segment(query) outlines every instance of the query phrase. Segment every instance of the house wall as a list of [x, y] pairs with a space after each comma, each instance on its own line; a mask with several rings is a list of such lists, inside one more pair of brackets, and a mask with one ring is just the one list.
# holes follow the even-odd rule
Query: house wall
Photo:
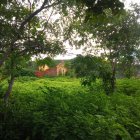
[[62, 67], [57, 67], [57, 75], [61, 75], [64, 76], [66, 74], [67, 70], [66, 68]]
[[40, 71], [44, 71], [50, 68], [46, 65], [43, 66], [39, 66], [38, 69]]
[[35, 76], [39, 77], [43, 77], [45, 75], [44, 71], [35, 71]]
[[45, 71], [45, 75], [52, 76], [57, 76], [57, 69], [55, 68], [51, 68]]
[[64, 63], [61, 63], [56, 66], [57, 68], [57, 75], [63, 75], [64, 76], [66, 74], [67, 70], [67, 68], [65, 68]]

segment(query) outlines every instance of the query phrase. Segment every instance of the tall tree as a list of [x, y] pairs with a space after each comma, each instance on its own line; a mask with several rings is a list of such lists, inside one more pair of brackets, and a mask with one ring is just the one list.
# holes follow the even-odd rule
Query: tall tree
[[[39, 17], [35, 16], [44, 9], [51, 7], [59, 3], [54, 2], [50, 4], [47, 0], [45, 0], [41, 3], [39, 3], [39, 1], [35, 2], [31, 2], [30, 0], [22, 2], [22, 1], [17, 0], [17, 1], [6, 0], [8, 1], [2, 1], [0, 7], [0, 20], [1, 20], [0, 24], [0, 29], [1, 33], [0, 38], [0, 64], [3, 68], [7, 68], [6, 64], [8, 63], [9, 64], [7, 76], [9, 76], [8, 88], [5, 94], [4, 98], [6, 101], [11, 92], [15, 77], [16, 77], [18, 69], [17, 64], [18, 66], [17, 60], [20, 61], [19, 63], [22, 64], [21, 57], [22, 58], [25, 57], [30, 57], [35, 54], [41, 53], [45, 53], [51, 55], [60, 54], [63, 50], [63, 46], [61, 42], [55, 38], [53, 39], [49, 39], [45, 32], [45, 31], [41, 25], [41, 21]], [[35, 9], [37, 6], [37, 4], [42, 4], [39, 8]]]
[[[24, 48], [21, 47], [23, 40], [26, 40], [30, 38], [30, 42], [34, 41], [32, 40], [38, 41], [36, 40], [42, 41], [40, 37], [40, 35], [44, 35], [44, 30], [38, 31], [37, 28], [43, 28], [40, 23], [36, 22], [38, 21], [37, 15], [44, 10], [44, 12], [47, 8], [48, 12], [50, 8], [55, 9], [55, 12], [61, 14], [59, 13], [63, 13], [63, 15], [67, 15], [66, 13], [68, 12], [72, 14], [77, 17], [80, 17], [79, 9], [83, 11], [83, 16], [85, 12], [85, 19], [90, 17], [89, 12], [92, 16], [92, 14], [100, 14], [104, 12], [104, 8], [105, 9], [110, 7], [114, 14], [117, 10], [118, 10], [123, 7], [123, 5], [119, 0], [107, 1], [106, 2], [102, 0], [103, 1], [89, 0], [90, 1], [82, 0], [71, 0], [73, 1], [67, 0], [53, 0], [55, 1], [47, 0], [39, 0], [35, 1], [25, 0], [21, 1], [19, 0], [15, 0], [14, 2], [11, 0], [2, 0], [1, 2], [0, 9], [1, 31], [0, 44], [1, 42], [1, 55], [0, 66], [3, 64], [6, 59], [10, 56], [11, 52], [11, 50], [12, 46], [14, 51], [15, 49], [20, 48], [22, 49], [22, 53]], [[40, 44], [36, 43], [37, 48], [37, 52], [36, 53], [43, 51], [44, 47], [42, 47], [42, 49]], [[51, 18], [49, 17], [45, 24], [45, 28], [50, 28], [48, 20]], [[76, 10], [74, 12], [70, 11], [70, 9]], [[35, 47], [31, 49], [32, 51], [36, 48]], [[75, 4], [76, 8], [72, 8]], [[16, 44], [21, 43], [20, 46]], [[30, 48], [32, 47], [28, 47], [28, 51]], [[24, 51], [26, 52], [27, 47]], [[54, 43], [57, 44], [58, 42]], [[52, 43], [48, 44], [49, 45]]]
[[[136, 58], [140, 59], [139, 58], [139, 54], [140, 48], [139, 49], [140, 37], [140, 29], [139, 18], [140, 14], [139, 13], [139, 6], [135, 5], [134, 4], [134, 9], [130, 10], [121, 10], [116, 13], [112, 13], [114, 12], [112, 9], [108, 8], [109, 9], [104, 9], [104, 13], [102, 14], [89, 16], [91, 17], [88, 20], [84, 22], [83, 26], [78, 29], [82, 29], [78, 32], [81, 33], [81, 38], [77, 41], [80, 45], [85, 43], [85, 39], [87, 44], [88, 41], [90, 43], [85, 45], [85, 49], [89, 51], [86, 52], [92, 53], [96, 50], [100, 50], [100, 54], [102, 52], [101, 58], [102, 57], [109, 60], [112, 71], [111, 80], [111, 85], [113, 90], [115, 89], [115, 85], [116, 77], [115, 78], [116, 73], [116, 69], [117, 63], [124, 63], [125, 61], [125, 65], [129, 67], [126, 68], [129, 69], [128, 74], [130, 76], [131, 68], [132, 64], [135, 63]], [[94, 45], [96, 42], [96, 46]]]
[[[115, 79], [116, 69], [117, 63], [124, 63], [125, 61], [125, 65], [129, 71], [129, 78], [130, 76], [130, 70], [132, 67], [131, 65], [133, 64], [136, 58], [139, 58], [139, 54], [138, 56], [140, 50], [139, 46], [140, 42], [140, 24], [138, 20], [139, 18], [139, 14], [134, 11], [126, 11], [125, 13], [118, 17], [113, 17], [109, 15], [109, 21], [111, 22], [106, 23], [101, 27], [97, 29], [97, 34], [96, 34], [99, 41], [99, 47], [101, 47], [104, 51], [104, 57], [106, 57], [110, 62], [112, 69], [112, 87], [115, 88]], [[110, 20], [110, 17], [111, 18], [113, 19]]]
[[[14, 0], [16, 1], [8, 0], [2, 0], [0, 6], [0, 33], [1, 31], [0, 38], [0, 68], [6, 61], [10, 62], [11, 68], [10, 73], [9, 71], [10, 76], [9, 85], [8, 89], [5, 95], [5, 99], [6, 101], [11, 92], [12, 88], [14, 82], [15, 74], [13, 73], [16, 66], [16, 61], [13, 59], [16, 57], [18, 58], [31, 56], [35, 54], [43, 53], [51, 55], [59, 54], [59, 53], [63, 52], [63, 45], [62, 40], [66, 38], [58, 35], [61, 31], [60, 29], [57, 33], [57, 29], [58, 25], [61, 30], [62, 27], [67, 28], [67, 25], [63, 24], [60, 26], [57, 24], [60, 24], [60, 20], [58, 23], [56, 19], [49, 20], [52, 15], [54, 9], [55, 14], [61, 15], [66, 17], [69, 15], [79, 20], [81, 15], [80, 12], [81, 12], [85, 20], [89, 20], [93, 14], [99, 14], [104, 13], [104, 9], [110, 8], [115, 15], [117, 11], [123, 8], [123, 4], [118, 0], [110, 0], [106, 1], [102, 0], [101, 1], [91, 0], [40, 0], [33, 1], [29, 0]], [[64, 29], [62, 30], [67, 39], [67, 35], [65, 35]], [[46, 14], [46, 16], [43, 15]], [[47, 15], [47, 20], [46, 18]], [[69, 30], [69, 25], [68, 28]]]

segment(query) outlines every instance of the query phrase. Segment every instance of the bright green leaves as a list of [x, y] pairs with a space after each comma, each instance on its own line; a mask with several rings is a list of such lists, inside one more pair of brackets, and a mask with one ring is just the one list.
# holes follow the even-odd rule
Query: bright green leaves
[[[117, 139], [131, 140], [140, 138], [140, 96], [138, 93], [136, 98], [132, 95], [127, 96], [123, 90], [121, 90], [112, 96], [108, 96], [101, 92], [95, 90], [87, 91], [85, 87], [80, 87], [79, 80], [75, 79], [59, 78], [48, 78], [40, 79], [28, 77], [21, 77], [16, 80], [12, 95], [6, 109], [2, 101], [0, 101], [0, 111], [1, 115], [0, 120], [1, 121], [0, 126], [1, 133], [0, 134], [0, 138], [4, 140], [8, 140], [15, 139], [20, 140], [24, 137], [25, 138], [37, 140], [54, 140], [58, 138], [68, 140], [112, 140]], [[132, 80], [120, 80], [119, 84], [125, 89], [125, 84], [129, 83], [130, 88], [135, 85], [138, 89], [140, 86], [139, 80], [134, 79]], [[2, 116], [6, 114], [5, 118]], [[2, 87], [5, 86], [3, 83]]]

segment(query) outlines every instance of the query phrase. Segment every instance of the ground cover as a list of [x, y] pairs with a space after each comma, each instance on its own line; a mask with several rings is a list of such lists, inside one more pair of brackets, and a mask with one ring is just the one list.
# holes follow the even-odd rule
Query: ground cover
[[[94, 85], [94, 87], [89, 89], [80, 85], [79, 79], [71, 78], [57, 77], [59, 78], [49, 78], [21, 77], [16, 80], [12, 94], [7, 105], [3, 104], [3, 102], [1, 99], [0, 106], [0, 139], [5, 140], [72, 140], [122, 140], [139, 140], [140, 138], [140, 83], [138, 79], [122, 79], [117, 81], [117, 90], [113, 95], [107, 96], [103, 91], [99, 84]], [[1, 86], [1, 92], [6, 88], [6, 84], [4, 82]]]

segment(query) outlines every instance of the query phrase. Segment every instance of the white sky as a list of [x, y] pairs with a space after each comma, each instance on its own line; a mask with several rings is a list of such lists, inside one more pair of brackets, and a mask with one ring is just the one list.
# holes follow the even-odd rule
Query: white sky
[[122, 0], [120, 1], [124, 1], [126, 9], [127, 8], [129, 8], [129, 5], [131, 2], [140, 4], [140, 0]]
[[[67, 51], [68, 52], [64, 55], [59, 55], [54, 58], [57, 59], [63, 60], [68, 59], [72, 59], [72, 58], [76, 57], [77, 54], [82, 54], [82, 49], [77, 49], [77, 50], [71, 47], [67, 46], [66, 45]], [[140, 0], [122, 0], [120, 1], [124, 2], [125, 6], [125, 8], [129, 9], [131, 7], [129, 5], [132, 3], [136, 3], [140, 4]]]

